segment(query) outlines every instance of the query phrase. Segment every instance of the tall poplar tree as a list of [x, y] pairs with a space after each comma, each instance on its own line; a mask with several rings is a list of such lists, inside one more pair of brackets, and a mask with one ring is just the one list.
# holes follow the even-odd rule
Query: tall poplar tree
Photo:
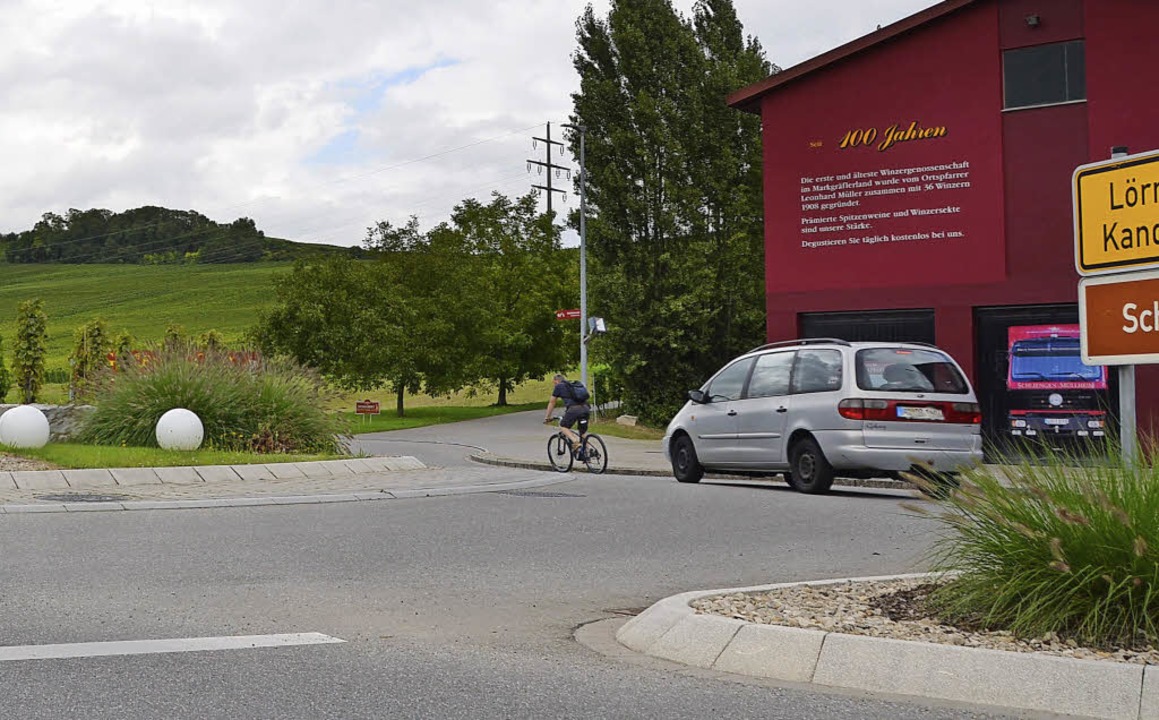
[[[593, 268], [589, 276], [593, 313], [607, 318], [609, 329], [597, 351], [622, 377], [625, 401], [632, 410], [655, 425], [665, 422], [683, 401], [687, 389], [698, 386], [725, 360], [764, 338], [764, 280], [759, 121], [725, 105], [726, 94], [774, 73], [757, 40], [745, 37], [731, 0], [697, 0], [690, 21], [675, 11], [670, 0], [613, 0], [606, 18], [597, 16], [590, 5], [577, 22], [578, 49], [574, 57], [581, 90], [573, 96], [572, 122], [585, 126], [589, 208], [587, 241]], [[578, 136], [572, 136], [573, 152], [578, 152]]]

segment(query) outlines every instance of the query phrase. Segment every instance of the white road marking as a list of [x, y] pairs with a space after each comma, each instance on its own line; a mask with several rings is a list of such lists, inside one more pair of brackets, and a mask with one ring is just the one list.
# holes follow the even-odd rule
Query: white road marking
[[13, 646], [0, 647], [0, 661], [35, 660], [128, 655], [246, 649], [334, 643], [344, 643], [344, 640], [319, 633], [294, 633], [288, 634], [254, 635], [125, 641]]

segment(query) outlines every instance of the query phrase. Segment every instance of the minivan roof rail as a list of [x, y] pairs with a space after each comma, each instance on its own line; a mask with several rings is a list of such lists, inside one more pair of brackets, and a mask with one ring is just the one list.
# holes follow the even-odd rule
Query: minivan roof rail
[[780, 347], [801, 346], [816, 344], [834, 344], [850, 346], [849, 342], [841, 339], [831, 338], [810, 338], [806, 339], [800, 339], [783, 341], [766, 344], [753, 349], [748, 352], [754, 352], [762, 350]]

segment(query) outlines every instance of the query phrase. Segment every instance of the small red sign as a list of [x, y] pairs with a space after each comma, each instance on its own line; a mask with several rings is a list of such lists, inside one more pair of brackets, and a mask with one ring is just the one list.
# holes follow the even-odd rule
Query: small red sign
[[376, 415], [380, 413], [380, 403], [376, 401], [365, 400], [356, 402], [356, 414], [372, 415]]
[[555, 316], [557, 320], [581, 319], [581, 309], [564, 309], [555, 311]]

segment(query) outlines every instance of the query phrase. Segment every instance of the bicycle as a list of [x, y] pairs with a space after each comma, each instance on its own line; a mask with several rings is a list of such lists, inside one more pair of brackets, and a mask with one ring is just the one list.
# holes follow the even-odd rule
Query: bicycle
[[[581, 439], [578, 447], [572, 448], [570, 439], [562, 429], [548, 439], [548, 458], [554, 470], [563, 473], [569, 472], [576, 460], [583, 463], [589, 472], [596, 474], [602, 474], [607, 468], [607, 456], [606, 445], [600, 436], [588, 432], [588, 419], [578, 420], [577, 429]], [[552, 419], [558, 422], [562, 417], [556, 416]]]

